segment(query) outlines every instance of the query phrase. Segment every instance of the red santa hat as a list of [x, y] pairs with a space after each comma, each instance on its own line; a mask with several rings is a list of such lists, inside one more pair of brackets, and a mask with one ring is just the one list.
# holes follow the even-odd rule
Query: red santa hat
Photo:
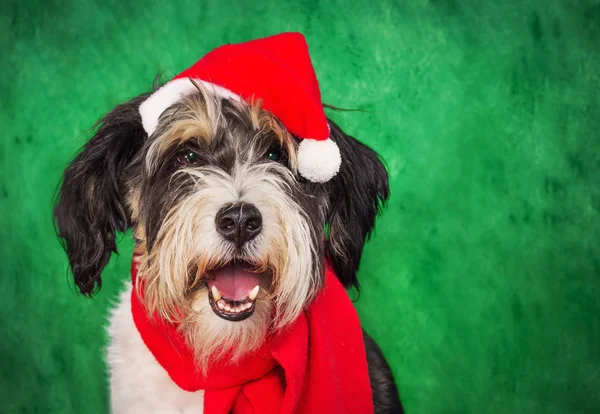
[[263, 107], [277, 117], [293, 135], [302, 139], [297, 153], [299, 174], [312, 182], [326, 182], [336, 175], [341, 165], [341, 156], [338, 146], [331, 140], [328, 122], [324, 112], [318, 82], [311, 61], [306, 40], [301, 33], [284, 33], [243, 43], [221, 46], [206, 55], [193, 65], [160, 88], [141, 104], [139, 110], [144, 128], [149, 135], [153, 133], [163, 111], [187, 95], [197, 91], [192, 81], [202, 84], [224, 98], [237, 100], [242, 99], [249, 101], [260, 99]]

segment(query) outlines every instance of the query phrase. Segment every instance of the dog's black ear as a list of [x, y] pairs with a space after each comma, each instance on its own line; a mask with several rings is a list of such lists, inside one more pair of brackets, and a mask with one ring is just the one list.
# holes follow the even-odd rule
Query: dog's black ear
[[376, 217], [383, 207], [389, 195], [388, 176], [387, 171], [377, 153], [354, 138], [345, 134], [335, 123], [330, 120], [331, 139], [336, 142], [341, 152], [342, 162], [340, 170], [336, 176], [328, 183], [329, 201], [328, 221], [329, 229], [329, 235], [326, 244], [326, 253], [333, 266], [338, 277], [345, 287], [359, 287], [356, 275], [359, 265], [365, 241], [369, 238], [374, 227]]
[[147, 135], [143, 129], [138, 109], [147, 96], [145, 94], [117, 107], [98, 121], [94, 128], [94, 135], [75, 158], [64, 172], [62, 184], [57, 195], [57, 201], [54, 212], [55, 227], [68, 256], [75, 283], [83, 294], [91, 295], [101, 287], [101, 273], [108, 261], [112, 252], [117, 252], [115, 239], [117, 231], [125, 231], [130, 225], [130, 219], [124, 203], [123, 173], [142, 145]]

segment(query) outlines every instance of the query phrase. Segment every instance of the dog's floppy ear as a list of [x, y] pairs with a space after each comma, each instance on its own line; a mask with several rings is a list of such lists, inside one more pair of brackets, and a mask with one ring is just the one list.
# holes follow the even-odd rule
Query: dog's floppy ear
[[116, 231], [125, 231], [130, 225], [130, 219], [124, 203], [123, 173], [135, 154], [141, 147], [147, 135], [143, 128], [138, 110], [140, 103], [148, 96], [145, 94], [117, 107], [98, 121], [94, 128], [95, 134], [64, 172], [61, 188], [58, 192], [54, 215], [57, 232], [67, 253], [75, 283], [83, 294], [91, 295], [101, 287], [100, 274], [109, 260], [111, 253], [117, 251], [115, 241]]
[[333, 266], [338, 277], [345, 287], [359, 287], [356, 275], [365, 242], [369, 237], [374, 227], [376, 217], [381, 210], [389, 195], [388, 176], [387, 172], [377, 153], [354, 138], [345, 134], [335, 123], [330, 120], [331, 139], [335, 141], [340, 149], [342, 161], [339, 173], [328, 183], [329, 201], [328, 221], [329, 229], [329, 235], [326, 244], [327, 255]]

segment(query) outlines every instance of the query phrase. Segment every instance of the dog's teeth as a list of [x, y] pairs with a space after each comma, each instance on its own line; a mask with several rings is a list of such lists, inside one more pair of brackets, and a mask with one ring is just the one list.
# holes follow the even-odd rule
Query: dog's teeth
[[214, 286], [212, 286], [211, 289], [212, 295], [215, 302], [218, 302], [222, 297], [222, 296], [218, 289]]
[[229, 304], [225, 304], [225, 309], [227, 312], [231, 312], [232, 310], [231, 306]]
[[255, 300], [258, 295], [260, 287], [257, 285], [251, 290], [248, 296], [251, 301]]
[[219, 309], [224, 310], [225, 308], [225, 304], [223, 300], [221, 300], [217, 302], [217, 305]]
[[252, 305], [252, 303], [247, 303], [243, 305], [244, 309], [245, 310], [251, 309], [250, 308]]

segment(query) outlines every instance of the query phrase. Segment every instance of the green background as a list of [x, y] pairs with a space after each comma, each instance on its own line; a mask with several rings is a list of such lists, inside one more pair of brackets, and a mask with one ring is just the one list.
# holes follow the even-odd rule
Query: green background
[[343, 128], [383, 154], [390, 170], [392, 197], [373, 240], [365, 248], [360, 275], [363, 291], [356, 305], [366, 329], [379, 342], [393, 369], [408, 413], [599, 413], [600, 407], [600, 2], [579, 0], [499, 1], [452, 0], [350, 1], [217, 1], [141, 1], [106, 0], [88, 3], [68, 0], [4, 2], [0, 7], [0, 123], [2, 133], [0, 143], [0, 411], [4, 413], [99, 413], [108, 411], [104, 357], [106, 317], [128, 275], [132, 246], [129, 233], [104, 273], [104, 289], [92, 300], [77, 296], [66, 275], [67, 260], [55, 237], [51, 222], [52, 198], [61, 173], [71, 156], [89, 138], [88, 128], [115, 105], [148, 89], [159, 70], [171, 77], [216, 46], [286, 31], [302, 31], [307, 37], [325, 101], [336, 106], [363, 109], [367, 112], [330, 113]]

